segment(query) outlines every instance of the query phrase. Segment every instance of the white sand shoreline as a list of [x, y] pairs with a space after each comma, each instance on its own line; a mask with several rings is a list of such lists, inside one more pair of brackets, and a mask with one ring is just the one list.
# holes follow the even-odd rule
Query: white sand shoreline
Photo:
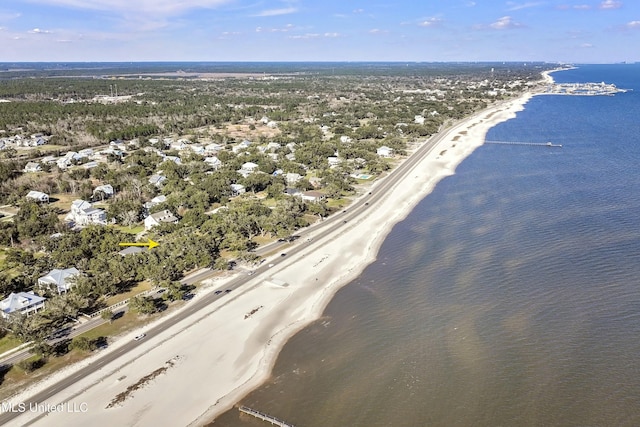
[[[338, 290], [360, 275], [364, 268], [376, 259], [378, 249], [394, 225], [405, 218], [442, 178], [453, 174], [457, 165], [483, 143], [487, 131], [492, 127], [515, 116], [534, 94], [528, 93], [520, 97], [490, 108], [463, 121], [443, 132], [445, 136], [382, 201], [356, 221], [341, 227], [338, 235], [318, 242], [270, 270], [269, 277], [255, 277], [251, 282], [203, 310], [212, 313], [195, 323], [188, 319], [152, 338], [124, 357], [111, 363], [48, 400], [53, 405], [64, 402], [75, 407], [85, 404], [86, 412], [54, 412], [42, 417], [42, 413], [25, 413], [13, 421], [15, 426], [34, 420], [34, 425], [90, 425], [94, 426], [201, 425], [230, 408], [244, 396], [267, 379], [281, 349], [291, 336], [321, 316], [325, 308]], [[121, 406], [105, 409], [114, 397], [154, 371], [166, 365], [170, 359], [174, 364], [163, 373], [139, 388]], [[11, 400], [15, 404], [62, 377], [61, 373]], [[270, 278], [289, 283], [285, 288], [266, 281]], [[259, 309], [247, 319], [245, 315], [255, 309]], [[545, 72], [545, 81], [554, 80]]]

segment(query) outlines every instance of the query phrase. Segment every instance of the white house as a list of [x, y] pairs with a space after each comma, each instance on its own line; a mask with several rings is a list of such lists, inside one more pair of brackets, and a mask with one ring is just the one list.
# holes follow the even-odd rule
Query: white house
[[391, 148], [386, 146], [382, 146], [377, 149], [377, 154], [381, 157], [392, 157], [394, 154], [394, 150]]
[[209, 144], [204, 147], [206, 153], [211, 154], [216, 154], [220, 151], [224, 149], [225, 148], [221, 145], [216, 143], [212, 143], [210, 144]]
[[330, 167], [333, 166], [335, 166], [341, 163], [341, 159], [335, 156], [331, 156], [327, 158], [328, 163]]
[[421, 115], [415, 115], [414, 120], [415, 123], [418, 124], [424, 124], [426, 118]]
[[231, 184], [230, 186], [231, 188], [232, 196], [237, 196], [246, 192], [246, 190], [244, 186], [240, 184]]
[[91, 203], [83, 200], [74, 200], [71, 205], [71, 212], [64, 218], [68, 221], [72, 221], [76, 224], [82, 226], [93, 224], [102, 225], [106, 225], [106, 212], [101, 209], [99, 209], [92, 207]]
[[45, 193], [37, 191], [29, 191], [29, 192], [26, 196], [26, 198], [38, 201], [39, 202], [44, 202], [48, 203], [49, 201], [49, 197], [50, 196]]
[[25, 165], [24, 170], [24, 172], [30, 173], [37, 172], [41, 171], [42, 169], [41, 165], [39, 163], [33, 162], [29, 162]]
[[5, 299], [0, 302], [0, 312], [3, 318], [8, 319], [12, 314], [19, 313], [27, 316], [44, 308], [44, 303], [46, 299], [31, 292], [20, 292], [16, 293], [12, 293]]
[[149, 215], [144, 221], [145, 230], [149, 230], [154, 227], [163, 223], [169, 223], [178, 224], [178, 218], [173, 215], [169, 210], [164, 210], [159, 212]]
[[105, 198], [107, 198], [113, 196], [115, 192], [113, 186], [109, 184], [106, 184], [98, 186], [93, 190], [93, 192], [92, 198], [95, 198], [96, 194], [103, 193]]
[[287, 183], [287, 184], [292, 185], [296, 183], [302, 179], [302, 177], [300, 174], [294, 173], [288, 173], [285, 175], [285, 179]]
[[340, 138], [340, 141], [343, 143], [348, 143], [352, 142], [352, 138], [348, 136], [344, 135], [343, 134]]
[[307, 201], [316, 202], [320, 201], [326, 198], [325, 194], [320, 192], [311, 190], [312, 191], [307, 191], [303, 193], [302, 194], [301, 196], [303, 200]]
[[175, 156], [165, 156], [163, 160], [163, 162], [168, 161], [172, 161], [177, 165], [181, 165], [182, 163], [181, 159], [179, 157]]
[[76, 277], [80, 274], [76, 268], [72, 267], [67, 269], [55, 269], [50, 271], [47, 275], [43, 276], [38, 279], [38, 285], [45, 288], [54, 288], [59, 294], [65, 292], [69, 291], [72, 285], [72, 279]]
[[267, 145], [267, 147], [269, 150], [276, 151], [280, 149], [281, 149], [281, 145], [279, 143], [273, 142], [269, 142]]
[[158, 204], [166, 202], [167, 198], [165, 195], [160, 195], [155, 197], [148, 202], [144, 204], [145, 209], [149, 210], [150, 209], [154, 206], [158, 205]]
[[161, 186], [166, 179], [167, 179], [165, 176], [157, 174], [154, 175], [153, 175], [149, 178], [149, 182], [157, 187]]
[[222, 167], [222, 163], [217, 156], [213, 156], [209, 157], [206, 157], [204, 160], [205, 163], [215, 169], [218, 169], [221, 165]]
[[201, 155], [204, 155], [205, 151], [204, 147], [202, 145], [198, 145], [194, 144], [189, 146], [190, 149], [193, 153]]

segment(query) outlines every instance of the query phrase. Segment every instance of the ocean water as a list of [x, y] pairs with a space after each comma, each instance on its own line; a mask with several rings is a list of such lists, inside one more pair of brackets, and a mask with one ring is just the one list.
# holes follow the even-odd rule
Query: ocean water
[[[392, 231], [381, 248], [377, 261], [336, 295], [321, 319], [291, 338], [279, 356], [269, 381], [239, 402], [300, 427], [367, 426], [640, 426], [640, 135], [640, 65], [587, 65], [552, 75], [559, 82], [605, 81], [635, 91], [600, 97], [536, 96], [516, 118], [490, 129], [487, 140], [557, 143], [563, 148], [486, 144], [475, 151]], [[214, 420], [214, 426], [254, 426], [266, 425], [233, 409]]]

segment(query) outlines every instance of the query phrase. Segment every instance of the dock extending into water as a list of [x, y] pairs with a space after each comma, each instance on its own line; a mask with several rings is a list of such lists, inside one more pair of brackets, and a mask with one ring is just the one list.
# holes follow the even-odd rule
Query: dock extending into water
[[527, 142], [509, 141], [492, 141], [486, 140], [485, 142], [486, 144], [509, 145], [535, 146], [547, 147], [558, 148], [562, 148], [562, 144], [554, 144], [550, 142], [542, 143]]
[[242, 405], [239, 409], [240, 412], [253, 416], [262, 420], [270, 423], [279, 427], [294, 427], [293, 425], [285, 422], [276, 418], [253, 409]]

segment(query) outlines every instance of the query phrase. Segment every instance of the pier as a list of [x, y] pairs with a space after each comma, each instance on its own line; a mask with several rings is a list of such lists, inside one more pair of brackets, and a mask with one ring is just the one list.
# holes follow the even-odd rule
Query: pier
[[262, 420], [270, 423], [279, 427], [294, 427], [294, 426], [267, 414], [262, 413], [251, 408], [242, 405], [239, 409], [240, 412], [253, 416]]
[[493, 141], [485, 140], [485, 144], [507, 145], [511, 145], [534, 146], [548, 147], [557, 148], [562, 148], [562, 144], [554, 144], [550, 142], [542, 143], [527, 142], [509, 141]]

